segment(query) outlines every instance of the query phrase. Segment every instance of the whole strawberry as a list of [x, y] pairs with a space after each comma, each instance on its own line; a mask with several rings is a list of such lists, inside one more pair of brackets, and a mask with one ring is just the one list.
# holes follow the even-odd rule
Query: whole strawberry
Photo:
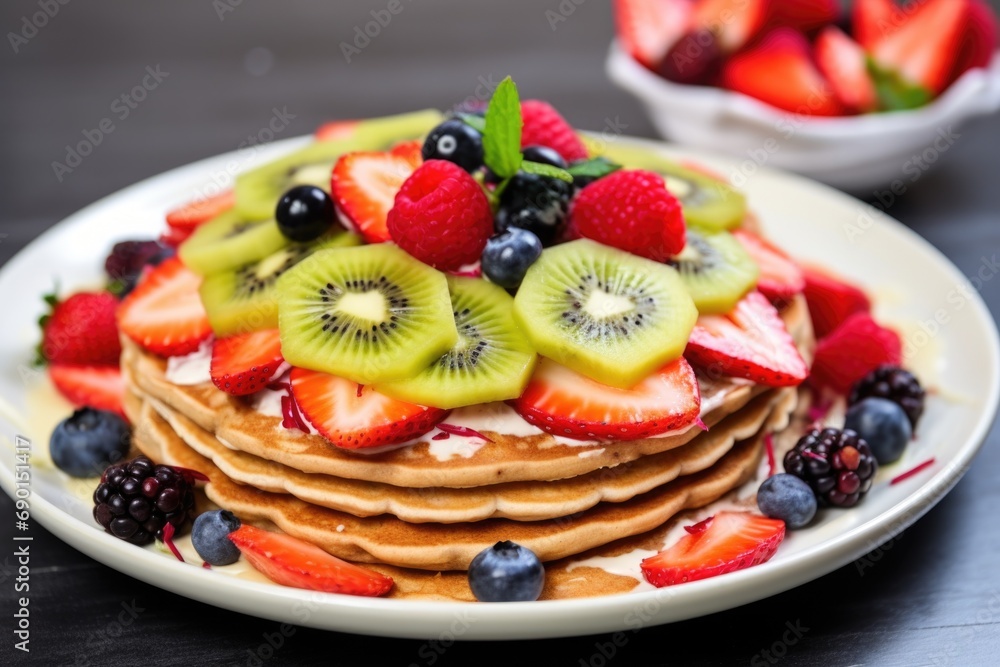
[[481, 187], [469, 174], [456, 164], [442, 160], [429, 160], [419, 167], [403, 184], [387, 217], [387, 227], [393, 241], [414, 257], [440, 270], [455, 270], [478, 260], [493, 229], [493, 217], [489, 203]]
[[39, 350], [42, 360], [57, 364], [118, 365], [121, 350], [115, 316], [118, 300], [109, 292], [80, 292], [72, 295], [61, 302], [50, 301], [54, 306], [52, 312], [39, 320], [43, 330], [43, 338]]
[[521, 111], [523, 123], [521, 146], [544, 146], [554, 149], [568, 162], [585, 159], [588, 155], [586, 148], [573, 129], [554, 107], [546, 102], [538, 100], [524, 100], [521, 105]]

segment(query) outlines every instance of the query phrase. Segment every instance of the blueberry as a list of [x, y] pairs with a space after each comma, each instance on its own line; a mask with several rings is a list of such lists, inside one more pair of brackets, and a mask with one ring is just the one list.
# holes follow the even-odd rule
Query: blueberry
[[846, 413], [845, 428], [853, 430], [868, 443], [877, 461], [882, 465], [897, 461], [902, 455], [912, 436], [912, 427], [905, 411], [895, 402], [881, 398], [867, 398], [852, 406]]
[[194, 548], [203, 560], [213, 566], [222, 566], [232, 564], [240, 558], [240, 551], [228, 537], [230, 533], [241, 527], [241, 521], [232, 513], [225, 510], [216, 510], [203, 513], [196, 518], [193, 525], [191, 537]]
[[514, 227], [510, 227], [505, 231], [493, 236], [488, 240], [482, 255], [481, 263], [483, 272], [493, 283], [509, 289], [516, 289], [520, 284], [528, 268], [538, 259], [542, 252], [542, 244], [536, 235], [529, 231]]
[[73, 477], [99, 477], [109, 465], [125, 457], [131, 446], [131, 429], [123, 419], [114, 413], [90, 408], [81, 408], [57, 425], [50, 439], [50, 454], [56, 466]]
[[334, 204], [329, 194], [319, 187], [308, 185], [301, 185], [288, 190], [278, 202], [275, 215], [279, 229], [283, 235], [293, 241], [306, 242], [314, 240], [331, 228], [335, 218]]
[[553, 149], [546, 146], [537, 145], [533, 145], [522, 148], [523, 158], [528, 161], [551, 165], [563, 169], [567, 168], [567, 163], [559, 153]]
[[459, 119], [451, 119], [443, 122], [434, 128], [426, 138], [422, 148], [422, 155], [424, 160], [437, 159], [446, 160], [454, 163], [471, 173], [483, 165], [484, 155], [482, 136], [479, 132]]
[[551, 245], [559, 236], [565, 219], [573, 189], [573, 185], [559, 179], [524, 173], [519, 173], [510, 179], [500, 196], [500, 206], [495, 219], [495, 230], [501, 233], [511, 226], [532, 231], [545, 245]]
[[797, 529], [806, 526], [813, 518], [817, 510], [817, 498], [808, 484], [800, 478], [788, 473], [782, 473], [769, 477], [760, 485], [757, 495], [758, 508], [767, 516], [783, 520], [789, 529]]
[[469, 585], [477, 600], [486, 602], [536, 601], [543, 588], [545, 573], [542, 563], [531, 550], [509, 541], [501, 541], [481, 552], [473, 559], [468, 572]]

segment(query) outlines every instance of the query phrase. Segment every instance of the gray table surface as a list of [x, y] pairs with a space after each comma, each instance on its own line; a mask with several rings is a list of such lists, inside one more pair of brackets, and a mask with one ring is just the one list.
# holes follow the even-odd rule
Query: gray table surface
[[[604, 78], [603, 60], [612, 31], [609, 4], [598, 0], [484, 1], [401, 0], [401, 10], [348, 64], [340, 46], [390, 1], [330, 2], [239, 0], [155, 3], [6, 0], [0, 7], [0, 27], [6, 35], [0, 62], [3, 101], [0, 105], [0, 263], [66, 215], [129, 184], [185, 163], [233, 149], [268, 123], [276, 107], [294, 116], [278, 137], [301, 135], [325, 119], [371, 116], [424, 107], [443, 107], [474, 94], [479, 83], [513, 75], [525, 96], [547, 97], [578, 127], [600, 130], [613, 118], [631, 135], [656, 136], [638, 104]], [[440, 665], [531, 663], [578, 665], [630, 664], [997, 665], [1000, 648], [1000, 528], [995, 509], [1000, 502], [1000, 434], [995, 426], [986, 446], [962, 482], [936, 508], [882, 551], [872, 567], [849, 566], [784, 594], [712, 616], [629, 634], [617, 646], [608, 635], [521, 643], [435, 645], [295, 628], [265, 664]], [[15, 594], [7, 546], [0, 548], [0, 663], [95, 665], [255, 664], [276, 623], [213, 608], [153, 588], [94, 562], [36, 527], [31, 585], [33, 631], [30, 656], [13, 650], [11, 634]], [[956, 144], [888, 211], [947, 254], [963, 272], [971, 274], [1000, 248], [1000, 116], [968, 123]], [[115, 127], [78, 166], [58, 179], [52, 165], [107, 116]], [[142, 81], [148, 66], [166, 74], [133, 110], [114, 101]], [[992, 281], [981, 292], [995, 316], [1000, 310], [1000, 281]], [[0, 521], [0, 544], [11, 545], [13, 521]], [[52, 14], [36, 32], [24, 26], [45, 8]], [[120, 625], [124, 605], [136, 605], [135, 621]], [[0, 494], [0, 516], [10, 516], [11, 501]], [[566, 17], [553, 28], [550, 11]], [[785, 630], [797, 624], [801, 637]]]

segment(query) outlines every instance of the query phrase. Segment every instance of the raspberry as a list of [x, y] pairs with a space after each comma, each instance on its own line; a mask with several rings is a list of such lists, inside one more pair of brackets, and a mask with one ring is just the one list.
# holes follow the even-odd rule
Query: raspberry
[[657, 261], [664, 261], [681, 251], [685, 244], [685, 229], [680, 203], [666, 188], [663, 178], [656, 173], [640, 170], [620, 170], [600, 179], [583, 188], [573, 203], [570, 213], [570, 226], [575, 234]]
[[785, 455], [784, 464], [785, 471], [802, 479], [812, 488], [821, 506], [852, 507], [860, 501], [870, 488], [879, 466], [868, 444], [853, 431], [827, 428], [822, 430], [814, 429], [807, 433], [797, 442], [796, 446]]
[[392, 239], [403, 249], [416, 258], [440, 270], [454, 270], [478, 260], [493, 229], [493, 218], [489, 203], [480, 185], [466, 172], [454, 163], [442, 160], [429, 160], [417, 169], [403, 184], [388, 215], [387, 226]]
[[925, 392], [917, 378], [909, 372], [896, 366], [883, 365], [870, 372], [853, 386], [847, 405], [852, 406], [870, 397], [885, 398], [898, 404], [906, 414], [914, 429], [924, 409]]
[[901, 342], [897, 333], [881, 326], [866, 312], [859, 312], [849, 317], [831, 333], [816, 345], [811, 377], [814, 384], [821, 387], [828, 387], [842, 394], [846, 394], [854, 383], [860, 380], [871, 371], [883, 364], [899, 365], [901, 358]]
[[586, 148], [573, 129], [554, 107], [546, 102], [538, 100], [525, 100], [521, 105], [521, 110], [523, 123], [521, 147], [536, 145], [546, 146], [555, 150], [568, 162], [585, 159], [588, 155]]

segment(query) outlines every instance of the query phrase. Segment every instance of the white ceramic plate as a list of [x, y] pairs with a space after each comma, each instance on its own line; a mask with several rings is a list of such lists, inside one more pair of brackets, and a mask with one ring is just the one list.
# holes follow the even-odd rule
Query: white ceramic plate
[[[828, 265], [870, 288], [878, 301], [879, 318], [900, 325], [921, 376], [940, 391], [930, 400], [916, 440], [902, 462], [883, 470], [865, 502], [851, 511], [827, 511], [812, 528], [790, 534], [776, 556], [765, 565], [707, 580], [652, 591], [581, 600], [498, 604], [468, 604], [375, 599], [315, 593], [229, 577], [129, 545], [102, 532], [67, 477], [45, 465], [48, 429], [24, 421], [39, 378], [26, 370], [37, 335], [34, 322], [41, 311], [40, 295], [52, 288], [54, 278], [65, 290], [100, 283], [103, 258], [112, 241], [158, 234], [166, 209], [191, 199], [235, 163], [250, 166], [247, 155], [229, 154], [199, 162], [139, 183], [84, 209], [42, 235], [0, 270], [0, 292], [5, 324], [0, 334], [0, 427], [7, 445], [27, 430], [35, 450], [30, 499], [32, 518], [75, 548], [121, 572], [195, 600], [265, 618], [338, 631], [417, 638], [510, 639], [567, 636], [631, 629], [694, 617], [746, 604], [813, 580], [865, 554], [922, 516], [958, 481], [982, 443], [996, 411], [1000, 381], [997, 329], [977, 293], [960, 291], [968, 280], [934, 248], [910, 231], [854, 199], [801, 178], [762, 169], [749, 178], [744, 189], [770, 235], [795, 256]], [[726, 175], [738, 167], [732, 161], [668, 148], [673, 156], [696, 159]], [[14, 493], [14, 458], [11, 446], [2, 446], [0, 482], [10, 496]], [[938, 461], [931, 469], [896, 486], [888, 484], [893, 476], [932, 456]], [[305, 138], [279, 142], [251, 156], [256, 163], [303, 144]], [[636, 142], [651, 148], [663, 144]]]

